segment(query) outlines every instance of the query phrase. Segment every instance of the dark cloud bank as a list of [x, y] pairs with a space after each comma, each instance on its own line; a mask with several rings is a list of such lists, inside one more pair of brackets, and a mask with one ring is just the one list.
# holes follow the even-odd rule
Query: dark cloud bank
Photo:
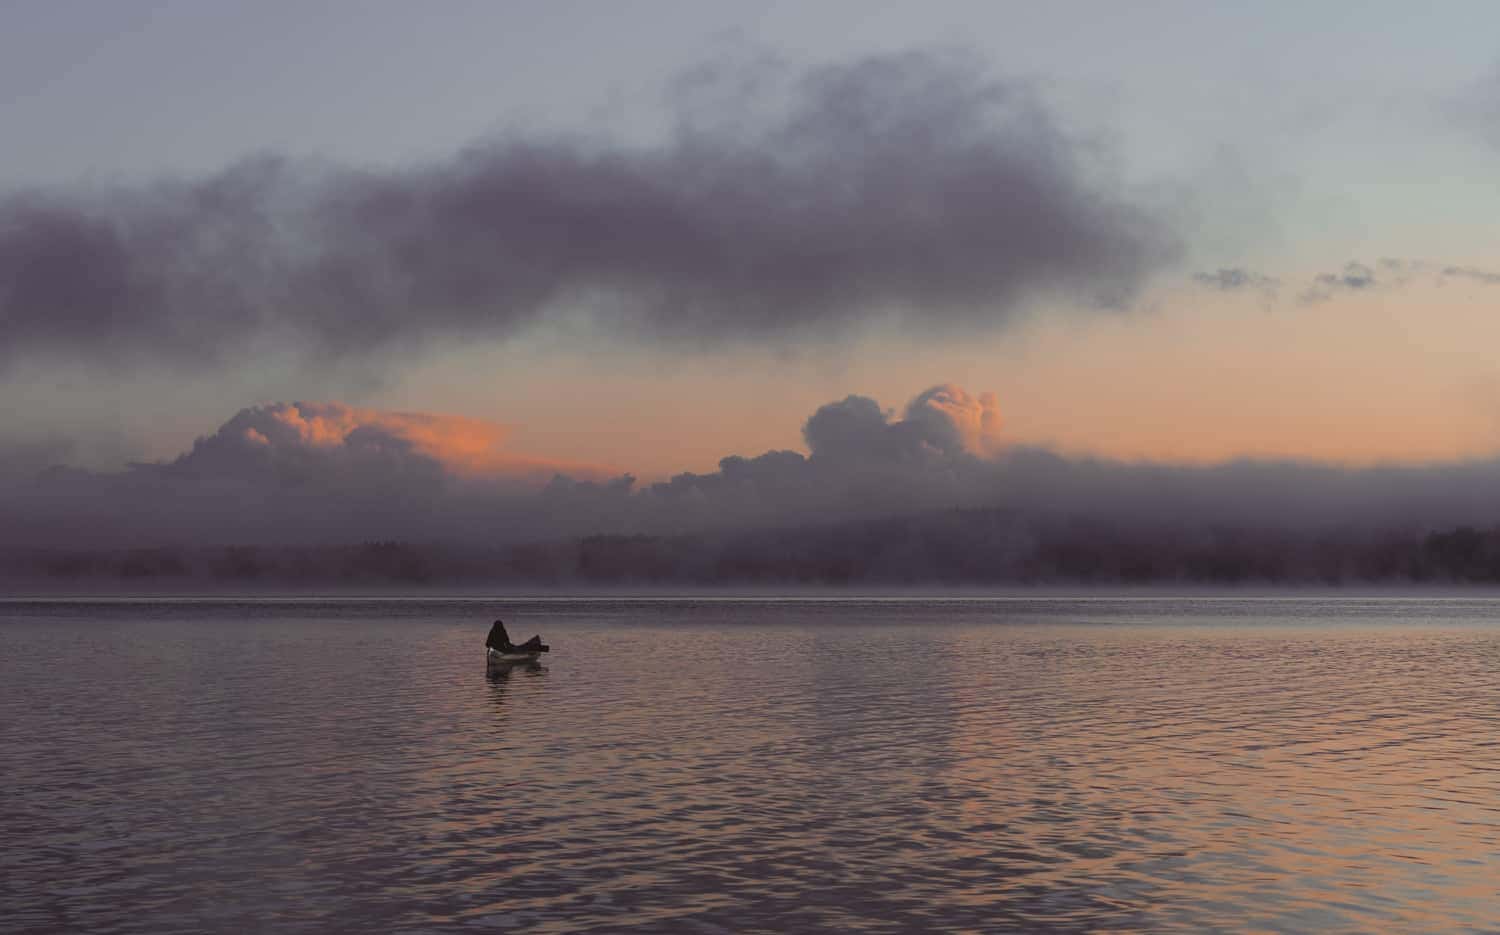
[[731, 93], [700, 93], [669, 141], [653, 147], [514, 135], [475, 145], [444, 162], [391, 171], [365, 171], [260, 157], [207, 178], [84, 192], [22, 191], [0, 198], [0, 363], [47, 353], [124, 365], [144, 359], [196, 365], [233, 360], [251, 340], [327, 355], [352, 355], [443, 338], [512, 335], [562, 315], [588, 314], [611, 333], [654, 342], [785, 341], [827, 335], [866, 321], [895, 319], [926, 331], [1004, 321], [1028, 295], [1059, 292], [1089, 303], [1122, 304], [1175, 249], [1174, 233], [1112, 183], [1093, 146], [1066, 135], [1025, 87], [990, 80], [976, 61], [961, 54], [913, 53], [803, 70], [773, 69], [749, 83], [731, 69], [693, 72], [700, 87], [776, 87], [776, 107]]
[[1500, 533], [1460, 529], [1500, 524], [1500, 462], [1352, 469], [1289, 463], [1241, 462], [1204, 468], [1068, 458], [1040, 449], [998, 446], [995, 401], [937, 386], [913, 400], [898, 416], [857, 395], [819, 408], [804, 425], [808, 454], [788, 450], [722, 460], [719, 470], [642, 486], [627, 476], [580, 481], [559, 475], [538, 488], [523, 471], [470, 472], [426, 423], [377, 414], [344, 421], [336, 433], [313, 416], [332, 407], [287, 406], [247, 409], [177, 460], [106, 475], [59, 468], [5, 483], [0, 500], [0, 562], [9, 577], [47, 590], [123, 581], [159, 587], [506, 583], [567, 586], [750, 583], [874, 584], [1052, 582], [1307, 582], [1500, 580]]

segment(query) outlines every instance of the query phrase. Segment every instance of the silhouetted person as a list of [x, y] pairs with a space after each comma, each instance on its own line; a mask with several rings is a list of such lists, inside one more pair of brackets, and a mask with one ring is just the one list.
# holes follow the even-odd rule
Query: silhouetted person
[[522, 644], [516, 645], [511, 642], [502, 620], [496, 619], [488, 635], [485, 646], [507, 653], [516, 652], [546, 652], [549, 648], [542, 643], [539, 635], [535, 635]]

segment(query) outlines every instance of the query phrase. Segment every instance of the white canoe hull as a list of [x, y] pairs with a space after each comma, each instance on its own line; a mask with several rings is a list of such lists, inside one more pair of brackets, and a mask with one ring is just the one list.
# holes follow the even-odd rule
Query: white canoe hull
[[504, 652], [491, 648], [487, 648], [487, 665], [512, 665], [522, 663], [535, 662], [540, 658], [541, 652]]

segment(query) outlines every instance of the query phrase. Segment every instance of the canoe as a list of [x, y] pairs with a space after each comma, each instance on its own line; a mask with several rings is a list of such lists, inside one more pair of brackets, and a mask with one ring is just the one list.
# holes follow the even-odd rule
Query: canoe
[[487, 647], [487, 665], [511, 665], [538, 661], [541, 651], [533, 652], [521, 651], [503, 652], [492, 647]]

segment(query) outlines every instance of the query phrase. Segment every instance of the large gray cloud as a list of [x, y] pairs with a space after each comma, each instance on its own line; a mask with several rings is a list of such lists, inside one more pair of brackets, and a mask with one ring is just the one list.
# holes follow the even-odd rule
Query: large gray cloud
[[325, 353], [354, 353], [437, 337], [510, 335], [562, 314], [588, 313], [609, 331], [649, 341], [773, 341], [832, 334], [873, 319], [901, 319], [922, 329], [1004, 322], [1028, 296], [1057, 291], [1088, 303], [1125, 304], [1154, 268], [1175, 254], [1174, 234], [1159, 218], [1124, 195], [1092, 145], [1067, 135], [1026, 87], [990, 79], [973, 57], [913, 52], [803, 70], [771, 69], [777, 106], [722, 96], [683, 110], [677, 132], [661, 146], [632, 147], [585, 139], [500, 138], [475, 145], [446, 161], [401, 170], [369, 171], [259, 157], [203, 179], [74, 191], [21, 191], [0, 199], [0, 362], [40, 352], [122, 361], [132, 356], [201, 363], [230, 359], [251, 339], [279, 341]]

